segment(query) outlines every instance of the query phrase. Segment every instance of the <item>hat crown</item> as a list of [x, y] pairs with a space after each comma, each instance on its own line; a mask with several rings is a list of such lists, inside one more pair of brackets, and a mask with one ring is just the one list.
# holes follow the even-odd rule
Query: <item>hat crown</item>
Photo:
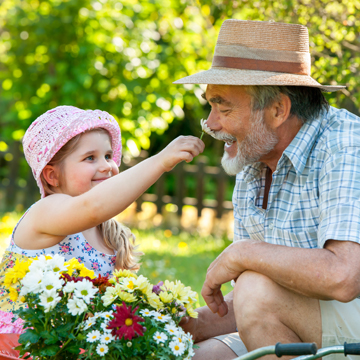
[[273, 22], [251, 21], [237, 20], [232, 19], [224, 21], [221, 27], [217, 42], [218, 44], [239, 45], [246, 47], [257, 49], [262, 49], [284, 51], [309, 52], [309, 39], [308, 30], [305, 26], [294, 24], [288, 24]]
[[194, 74], [173, 82], [177, 84], [200, 84], [256, 86], [303, 86], [319, 88], [324, 91], [336, 91], [345, 87], [337, 85], [321, 85], [311, 77], [311, 58], [309, 50], [309, 37], [308, 30], [305, 26], [297, 24], [289, 24], [273, 22], [240, 20], [236, 19], [231, 19], [223, 21], [215, 48], [211, 69]]

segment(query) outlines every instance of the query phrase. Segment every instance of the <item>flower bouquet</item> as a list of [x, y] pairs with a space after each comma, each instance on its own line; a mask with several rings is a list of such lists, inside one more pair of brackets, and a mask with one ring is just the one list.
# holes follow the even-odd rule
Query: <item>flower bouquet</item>
[[[8, 271], [5, 277], [5, 282], [14, 300], [18, 295], [26, 306], [14, 311], [24, 322], [25, 331], [19, 339], [20, 356], [30, 352], [34, 359], [122, 359], [190, 359], [194, 355], [191, 335], [184, 332], [179, 325], [181, 318], [186, 315], [193, 317], [198, 316], [193, 307], [197, 294], [179, 281], [160, 283], [154, 286], [142, 275], [138, 276], [127, 270], [114, 271], [113, 278], [96, 276], [75, 258], [66, 263], [63, 257], [56, 255], [54, 257], [42, 256], [35, 260], [31, 259], [25, 262], [17, 262], [13, 268]], [[19, 282], [21, 287], [15, 287]]]

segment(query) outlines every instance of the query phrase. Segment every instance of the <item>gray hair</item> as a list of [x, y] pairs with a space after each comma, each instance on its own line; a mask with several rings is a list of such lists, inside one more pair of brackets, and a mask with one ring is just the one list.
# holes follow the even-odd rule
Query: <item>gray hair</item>
[[302, 86], [245, 86], [246, 92], [252, 96], [252, 107], [253, 111], [262, 110], [273, 104], [276, 101], [280, 100], [280, 94], [286, 95], [290, 98], [291, 104], [291, 109], [290, 114], [295, 116], [301, 120], [304, 123], [319, 116], [320, 112], [324, 110], [328, 111], [329, 105], [323, 94], [319, 88]]

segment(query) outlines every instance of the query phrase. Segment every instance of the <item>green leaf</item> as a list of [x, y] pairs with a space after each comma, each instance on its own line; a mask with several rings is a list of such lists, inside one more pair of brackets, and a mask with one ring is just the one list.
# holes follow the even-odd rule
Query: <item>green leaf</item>
[[40, 351], [40, 354], [44, 356], [52, 356], [56, 355], [59, 350], [59, 346], [57, 345], [51, 345], [45, 348]]
[[69, 323], [62, 325], [58, 326], [55, 330], [58, 335], [59, 336], [63, 338], [67, 338], [71, 332], [72, 329], [74, 325], [73, 323]]
[[80, 349], [78, 345], [76, 344], [74, 344], [68, 347], [66, 347], [66, 351], [74, 354], [78, 354], [80, 353]]
[[59, 340], [58, 336], [57, 335], [55, 330], [53, 330], [49, 333], [48, 331], [42, 331], [40, 334], [41, 337], [45, 339], [45, 344], [49, 345], [57, 343]]
[[33, 344], [38, 342], [40, 338], [40, 336], [35, 330], [29, 329], [24, 333], [25, 334], [20, 335], [18, 342], [22, 344], [25, 344], [29, 342]]

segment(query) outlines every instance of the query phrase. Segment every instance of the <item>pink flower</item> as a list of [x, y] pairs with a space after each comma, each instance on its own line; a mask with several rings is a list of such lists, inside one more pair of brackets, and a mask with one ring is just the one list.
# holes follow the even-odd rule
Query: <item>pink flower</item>
[[62, 245], [61, 247], [61, 251], [65, 253], [69, 252], [70, 251], [70, 247], [66, 245]]
[[92, 249], [92, 248], [89, 244], [85, 244], [84, 247], [86, 251], [91, 251]]
[[23, 325], [24, 321], [23, 320], [19, 318], [13, 322], [12, 321], [13, 315], [14, 317], [13, 313], [9, 312], [5, 312], [0, 310], [0, 333], [12, 333], [21, 334], [25, 332], [24, 328], [23, 330]]

